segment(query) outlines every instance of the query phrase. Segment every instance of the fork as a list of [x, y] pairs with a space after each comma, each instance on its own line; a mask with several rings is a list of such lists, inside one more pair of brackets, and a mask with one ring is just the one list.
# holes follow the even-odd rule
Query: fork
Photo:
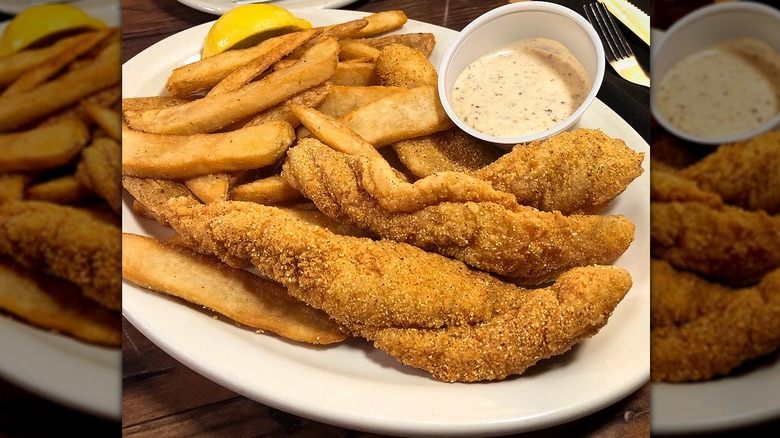
[[647, 87], [650, 87], [650, 78], [639, 64], [632, 50], [628, 44], [624, 36], [614, 21], [604, 4], [596, 2], [584, 6], [586, 16], [599, 35], [605, 47], [605, 54], [610, 64], [621, 77], [633, 83]]

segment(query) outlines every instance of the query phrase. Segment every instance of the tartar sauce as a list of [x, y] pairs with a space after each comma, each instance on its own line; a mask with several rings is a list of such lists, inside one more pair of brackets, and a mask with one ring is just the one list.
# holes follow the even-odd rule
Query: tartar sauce
[[739, 38], [725, 41], [684, 58], [671, 67], [659, 82], [657, 96], [658, 109], [671, 123], [682, 131], [705, 138], [733, 135], [756, 128], [780, 112], [780, 55], [764, 42], [753, 38]]
[[529, 135], [549, 129], [566, 119], [583, 103], [590, 89], [590, 80], [584, 68], [574, 56], [559, 42], [543, 38], [529, 38], [483, 56], [466, 67], [456, 79], [452, 93], [453, 109], [463, 122], [480, 132], [499, 137], [519, 137]]

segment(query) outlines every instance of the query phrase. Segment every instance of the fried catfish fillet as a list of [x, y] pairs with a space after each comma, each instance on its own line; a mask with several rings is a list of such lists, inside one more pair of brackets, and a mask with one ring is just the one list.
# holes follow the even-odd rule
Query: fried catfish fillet
[[627, 146], [623, 140], [611, 137], [598, 130], [581, 128], [525, 145], [516, 145], [513, 150], [489, 165], [475, 172], [476, 177], [489, 182], [497, 189], [514, 194], [519, 204], [531, 206], [544, 211], [560, 211], [565, 214], [598, 212], [626, 189], [631, 182], [643, 173], [642, 162], [645, 154], [636, 152]]
[[[544, 212], [528, 207], [515, 206], [513, 211], [495, 202], [449, 202], [446, 197], [433, 204], [411, 211], [391, 211], [366, 189], [363, 174], [371, 162], [371, 158], [355, 156], [336, 151], [313, 139], [300, 140], [289, 152], [281, 174], [297, 189], [314, 202], [323, 213], [371, 231], [384, 238], [407, 243], [460, 260], [474, 267], [509, 277], [521, 284], [539, 284], [550, 281], [573, 267], [594, 264], [610, 264], [624, 252], [633, 240], [635, 225], [623, 216], [574, 215], [566, 216], [556, 212]], [[408, 199], [407, 190], [399, 194]]]
[[733, 289], [707, 280], [693, 273], [675, 269], [672, 265], [663, 260], [654, 259], [651, 263], [652, 313], [651, 344], [651, 380], [673, 382], [706, 380], [729, 372], [745, 361], [767, 354], [780, 346], [780, 269], [775, 269], [765, 276], [757, 286], [738, 289]]
[[14, 201], [0, 205], [0, 253], [8, 256], [27, 268], [44, 270], [55, 276], [69, 281], [80, 287], [84, 295], [113, 310], [119, 310], [121, 306], [121, 232], [118, 226], [89, 211], [42, 201]]
[[680, 175], [693, 181], [703, 189], [719, 194], [727, 203], [737, 205], [749, 210], [764, 210], [771, 214], [780, 213], [780, 131], [773, 131], [742, 142], [721, 145], [716, 151], [697, 162], [680, 171]]
[[564, 352], [576, 343], [596, 333], [631, 287], [631, 276], [622, 268], [593, 266], [578, 268], [562, 276], [556, 284], [549, 287], [529, 290], [505, 283], [486, 273], [468, 268], [463, 263], [398, 242], [337, 235], [291, 216], [282, 209], [244, 202], [228, 201], [203, 205], [186, 198], [169, 200], [168, 221], [188, 246], [202, 253], [215, 255], [232, 266], [243, 266], [248, 260], [263, 275], [286, 286], [290, 294], [316, 308], [322, 309], [350, 331], [368, 337], [405, 363], [430, 371], [435, 377], [449, 381], [469, 381], [498, 379], [520, 373], [540, 359]]
[[756, 282], [769, 271], [780, 266], [780, 217], [770, 215], [762, 211], [749, 211], [726, 205], [714, 207], [698, 202], [651, 202], [651, 250], [653, 255], [667, 260], [676, 267], [693, 271], [709, 278], [734, 286], [751, 284]]

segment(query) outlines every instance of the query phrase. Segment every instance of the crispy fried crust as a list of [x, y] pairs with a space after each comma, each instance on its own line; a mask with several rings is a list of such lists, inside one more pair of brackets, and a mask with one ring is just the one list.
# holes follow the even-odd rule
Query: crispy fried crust
[[427, 250], [453, 257], [475, 267], [510, 277], [523, 284], [538, 284], [551, 281], [560, 274], [576, 266], [611, 263], [625, 251], [633, 240], [634, 224], [622, 216], [564, 216], [559, 213], [543, 212], [525, 206], [513, 212], [494, 202], [448, 202], [444, 198], [438, 203], [410, 212], [394, 212], [386, 209], [361, 185], [361, 159], [335, 151], [316, 141], [312, 140], [298, 143], [289, 153], [282, 175], [306, 196], [314, 201], [319, 209], [335, 219], [348, 221], [388, 239], [409, 243]]
[[65, 279], [79, 286], [85, 295], [112, 310], [119, 310], [121, 306], [121, 234], [118, 226], [111, 224], [88, 211], [41, 201], [16, 201], [0, 205], [0, 253], [11, 257], [26, 267], [46, 270], [55, 276]]
[[653, 325], [651, 332], [651, 380], [672, 382], [705, 380], [726, 374], [745, 361], [767, 354], [780, 346], [780, 269], [776, 269], [764, 277], [758, 286], [740, 289], [731, 289], [708, 281], [692, 273], [678, 270], [665, 261], [655, 260], [652, 265]]
[[482, 272], [470, 269], [461, 263], [402, 243], [338, 235], [299, 220], [277, 208], [232, 201], [202, 205], [186, 198], [169, 200], [169, 222], [187, 245], [199, 252], [213, 255], [238, 267], [249, 261], [264, 275], [285, 285], [293, 296], [325, 312], [353, 333], [368, 337], [405, 363], [428, 370], [438, 378], [449, 381], [469, 381], [499, 379], [511, 374], [518, 374], [542, 358], [561, 353], [599, 330], [632, 285], [629, 273], [618, 267], [583, 267], [562, 276], [559, 282], [548, 288], [528, 290], [503, 282]]

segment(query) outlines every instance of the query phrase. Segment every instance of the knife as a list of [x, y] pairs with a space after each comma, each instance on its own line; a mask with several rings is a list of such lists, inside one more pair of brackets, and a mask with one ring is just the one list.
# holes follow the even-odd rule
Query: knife
[[634, 33], [647, 44], [650, 45], [650, 19], [649, 15], [628, 1], [626, 0], [597, 0], [605, 5], [610, 12], [630, 30]]

